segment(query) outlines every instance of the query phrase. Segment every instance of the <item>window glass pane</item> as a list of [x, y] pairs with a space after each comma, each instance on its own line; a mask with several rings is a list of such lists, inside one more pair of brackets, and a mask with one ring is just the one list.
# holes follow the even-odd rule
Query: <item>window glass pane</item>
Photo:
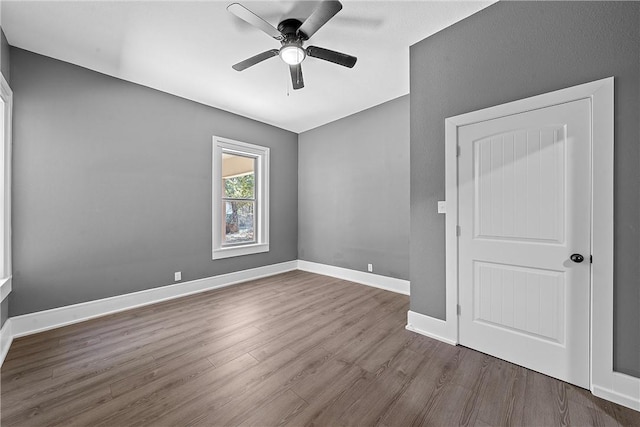
[[223, 244], [234, 244], [254, 242], [254, 220], [255, 202], [251, 201], [224, 201], [225, 217], [225, 231]]
[[255, 158], [226, 153], [222, 153], [222, 160], [223, 197], [237, 199], [254, 199], [255, 191]]

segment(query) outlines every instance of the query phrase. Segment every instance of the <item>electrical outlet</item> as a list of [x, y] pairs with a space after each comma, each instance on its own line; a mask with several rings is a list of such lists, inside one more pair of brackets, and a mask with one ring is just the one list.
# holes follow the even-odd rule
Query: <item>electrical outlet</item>
[[446, 201], [438, 201], [438, 213], [446, 213]]
[[181, 276], [181, 272], [175, 272], [174, 275], [175, 281], [180, 281], [182, 280]]
[[367, 268], [368, 272], [373, 272], [373, 265], [369, 263]]

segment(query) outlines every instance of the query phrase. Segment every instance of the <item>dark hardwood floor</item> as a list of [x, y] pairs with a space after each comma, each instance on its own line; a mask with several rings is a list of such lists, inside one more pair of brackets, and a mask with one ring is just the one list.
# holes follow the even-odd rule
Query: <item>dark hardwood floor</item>
[[388, 426], [433, 425], [627, 426], [640, 426], [640, 413], [596, 398], [587, 391], [461, 346], [451, 346], [405, 330], [408, 297], [324, 276], [296, 271], [108, 316], [14, 340], [1, 371], [1, 426], [82, 425], [92, 426], [273, 425], [383, 425]]

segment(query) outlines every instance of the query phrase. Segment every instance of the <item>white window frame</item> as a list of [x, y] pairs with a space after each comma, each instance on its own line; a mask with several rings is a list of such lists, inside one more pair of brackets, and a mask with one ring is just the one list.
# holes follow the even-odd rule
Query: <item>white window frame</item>
[[[213, 136], [212, 163], [212, 240], [213, 244], [212, 259], [220, 259], [246, 255], [267, 252], [269, 252], [269, 148], [216, 136]], [[230, 246], [223, 246], [224, 237], [222, 215], [222, 190], [223, 186], [222, 179], [222, 152], [248, 157], [256, 158], [255, 167], [255, 192], [256, 206], [254, 214], [255, 242]]]
[[0, 142], [0, 162], [3, 166], [3, 173], [0, 174], [0, 301], [4, 300], [11, 291], [12, 285], [12, 262], [11, 239], [11, 182], [12, 136], [12, 116], [13, 94], [7, 82], [2, 74], [0, 74], [0, 98], [4, 105], [2, 121], [0, 123], [0, 134], [2, 139]]

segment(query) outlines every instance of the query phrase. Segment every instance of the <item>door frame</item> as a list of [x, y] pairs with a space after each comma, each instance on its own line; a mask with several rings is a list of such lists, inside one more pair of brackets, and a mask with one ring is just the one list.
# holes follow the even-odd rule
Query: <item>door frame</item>
[[614, 181], [613, 177], [614, 123], [614, 77], [607, 78], [456, 116], [445, 119], [445, 148], [446, 222], [445, 229], [446, 263], [446, 319], [440, 323], [434, 334], [453, 344], [458, 344], [458, 181], [458, 128], [470, 124], [582, 99], [589, 99], [591, 107], [592, 140], [591, 225], [591, 253], [593, 260], [591, 267], [590, 300], [590, 390], [597, 396], [640, 410], [640, 379], [613, 371], [613, 197]]

